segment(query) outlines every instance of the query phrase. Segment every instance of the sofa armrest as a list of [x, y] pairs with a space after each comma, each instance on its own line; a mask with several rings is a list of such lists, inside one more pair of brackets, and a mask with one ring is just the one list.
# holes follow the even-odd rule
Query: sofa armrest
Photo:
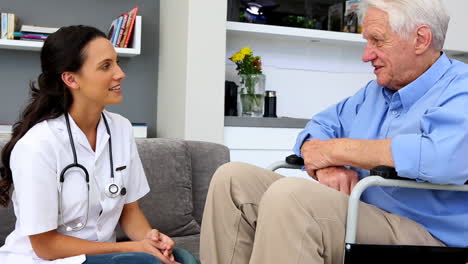
[[192, 180], [193, 206], [193, 215], [196, 221], [201, 225], [202, 216], [209, 185], [212, 177], [217, 168], [225, 163], [229, 162], [230, 158], [229, 149], [223, 145], [214, 143], [197, 141], [186, 141], [186, 143], [190, 152], [192, 169]]

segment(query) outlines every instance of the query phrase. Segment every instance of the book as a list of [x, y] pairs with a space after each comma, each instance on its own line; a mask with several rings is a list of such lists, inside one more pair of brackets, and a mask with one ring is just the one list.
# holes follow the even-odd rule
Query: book
[[14, 14], [12, 13], [8, 13], [8, 26], [7, 35], [7, 39], [14, 39], [14, 33], [19, 27], [19, 21], [18, 17]]
[[122, 23], [122, 17], [120, 16], [113, 20], [109, 28], [109, 30], [107, 36], [107, 37], [114, 47], [117, 41], [118, 36], [120, 28], [120, 26]]
[[0, 124], [0, 137], [11, 136], [12, 134], [12, 125], [10, 124]]
[[131, 22], [131, 18], [129, 14], [127, 13], [128, 17], [127, 15], [127, 20], [123, 28], [123, 33], [122, 40], [120, 42], [119, 47], [122, 48], [125, 46], [125, 41], [127, 37], [130, 25], [129, 27], [129, 25]]
[[139, 7], [137, 6], [136, 5], [133, 9], [128, 12], [129, 16], [128, 29], [128, 33], [127, 33], [123, 48], [127, 48], [132, 34], [135, 23], [136, 17], [138, 13]]
[[117, 28], [118, 23], [118, 19], [120, 18], [117, 18], [113, 20], [109, 28], [107, 36], [110, 42], [113, 43], [113, 40], [115, 36]]
[[40, 42], [44, 42], [46, 40], [41, 39], [29, 38], [25, 38], [21, 37], [20, 39], [19, 37], [19, 40], [26, 41]]
[[123, 18], [124, 17], [120, 16], [117, 18], [117, 22], [116, 27], [114, 31], [114, 34], [112, 38], [112, 43], [114, 47], [117, 45], [118, 36], [120, 31], [120, 28], [122, 24]]
[[362, 31], [362, 24], [364, 15], [364, 11], [365, 5], [363, 1], [359, 0], [348, 0], [345, 5], [344, 24], [343, 32], [347, 32], [356, 33], [361, 33]]
[[8, 29], [8, 14], [6, 13], [1, 13], [1, 21], [0, 38], [3, 39], [7, 39]]
[[114, 47], [119, 47], [124, 48], [128, 47], [131, 37], [139, 7], [136, 6], [129, 11], [129, 12], [121, 14], [119, 17], [113, 20], [109, 28], [107, 36], [110, 41]]
[[44, 34], [51, 34], [57, 31], [60, 28], [54, 27], [50, 27], [31, 25], [22, 25], [20, 31], [23, 32], [37, 33]]
[[147, 124], [145, 123], [132, 123], [134, 137], [137, 138], [147, 138]]
[[13, 34], [15, 38], [28, 39], [45, 40], [48, 36], [49, 35], [43, 34], [36, 34], [30, 33], [18, 32], [14, 32], [14, 34]]
[[330, 31], [341, 31], [343, 28], [343, 23], [344, 7], [343, 3], [336, 3], [338, 4], [331, 5], [328, 10], [328, 25], [327, 29]]
[[127, 23], [129, 15], [127, 13], [123, 13], [121, 16], [123, 19], [120, 27], [118, 32], [118, 38], [115, 47], [120, 47], [124, 33]]

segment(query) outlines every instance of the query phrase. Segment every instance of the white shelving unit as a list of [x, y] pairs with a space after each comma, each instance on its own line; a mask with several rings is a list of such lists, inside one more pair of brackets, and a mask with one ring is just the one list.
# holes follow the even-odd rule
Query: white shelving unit
[[261, 37], [275, 39], [289, 39], [306, 40], [315, 42], [334, 43], [343, 43], [360, 45], [364, 46], [366, 42], [363, 38], [361, 34], [320, 30], [288, 27], [267, 25], [228, 21], [226, 25], [227, 34], [242, 34], [243, 36], [254, 35], [257, 37]]
[[[139, 55], [141, 52], [141, 27], [142, 23], [141, 16], [137, 16], [135, 22], [134, 30], [132, 36], [133, 40], [133, 44], [131, 48], [115, 48], [116, 52], [123, 57], [131, 57]], [[14, 40], [0, 39], [0, 49], [26, 50], [29, 51], [40, 51], [43, 45], [43, 41], [34, 41]]]
[[[356, 45], [364, 47], [366, 41], [361, 34], [310, 29], [257, 24], [241, 22], [234, 22], [228, 21], [226, 27], [228, 36], [241, 36], [246, 37], [251, 36], [255, 38], [282, 39], [305, 41], [318, 42], [342, 45]], [[461, 45], [457, 42], [452, 40], [454, 33], [452, 33], [447, 35], [447, 40], [445, 44], [444, 51], [450, 56], [464, 58], [468, 57], [468, 49], [463, 45]]]
[[135, 56], [140, 55], [141, 51], [141, 44], [142, 24], [142, 20], [141, 16], [137, 16], [135, 22], [134, 32], [132, 38], [133, 38], [132, 42], [132, 47], [130, 48], [115, 48], [117, 53], [121, 56], [124, 57], [131, 57]]

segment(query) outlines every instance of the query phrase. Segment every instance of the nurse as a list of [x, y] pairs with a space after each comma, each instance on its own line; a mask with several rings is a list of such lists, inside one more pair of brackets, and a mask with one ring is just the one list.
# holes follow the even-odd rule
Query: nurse
[[[2, 151], [2, 179], [0, 183], [0, 203], [5, 206], [9, 203], [10, 190], [15, 187], [11, 198], [17, 220], [14, 231], [7, 237], [5, 244], [0, 250], [0, 264], [43, 264], [58, 263], [63, 264], [140, 263], [144, 264], [171, 263], [196, 263], [196, 259], [183, 249], [175, 249], [173, 239], [151, 227], [139, 207], [138, 200], [150, 191], [133, 137], [131, 124], [126, 118], [105, 110], [106, 105], [122, 102], [121, 86], [125, 75], [119, 66], [116, 51], [103, 33], [95, 28], [84, 26], [71, 26], [62, 28], [47, 38], [41, 52], [42, 73], [38, 76], [38, 85], [31, 83], [31, 99], [13, 129], [13, 135]], [[115, 229], [117, 222], [132, 241], [115, 243]]]

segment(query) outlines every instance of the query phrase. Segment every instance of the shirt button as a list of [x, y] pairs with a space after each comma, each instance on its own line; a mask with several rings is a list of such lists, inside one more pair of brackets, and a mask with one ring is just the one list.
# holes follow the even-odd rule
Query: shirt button
[[395, 110], [393, 111], [392, 112], [393, 115], [397, 115], [398, 113], [399, 112]]

